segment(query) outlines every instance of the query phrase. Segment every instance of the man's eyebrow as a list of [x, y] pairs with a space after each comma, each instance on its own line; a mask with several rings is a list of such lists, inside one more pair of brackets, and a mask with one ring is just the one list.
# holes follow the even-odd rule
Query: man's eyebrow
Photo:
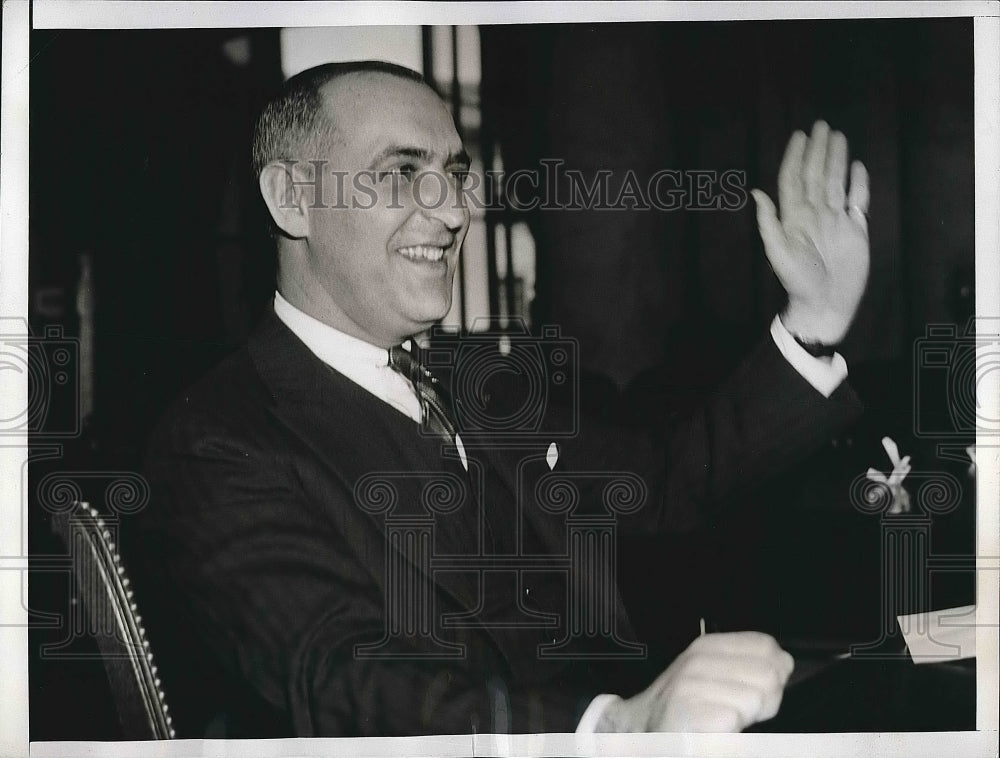
[[[432, 161], [434, 154], [426, 149], [415, 147], [392, 145], [379, 152], [372, 161], [371, 166], [373, 168], [389, 158], [411, 158], [428, 163]], [[463, 149], [455, 153], [449, 154], [444, 162], [446, 166], [457, 164], [468, 167], [472, 163], [467, 151]]]

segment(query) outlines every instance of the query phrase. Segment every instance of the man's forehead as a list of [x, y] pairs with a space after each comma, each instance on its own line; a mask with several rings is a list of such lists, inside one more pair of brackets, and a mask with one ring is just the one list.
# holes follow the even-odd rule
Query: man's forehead
[[389, 145], [413, 146], [429, 153], [453, 153], [463, 148], [456, 132], [448, 109], [434, 91], [424, 84], [381, 72], [359, 72], [342, 76], [324, 85], [321, 91], [326, 109], [337, 135], [337, 142], [350, 146], [380, 151]]

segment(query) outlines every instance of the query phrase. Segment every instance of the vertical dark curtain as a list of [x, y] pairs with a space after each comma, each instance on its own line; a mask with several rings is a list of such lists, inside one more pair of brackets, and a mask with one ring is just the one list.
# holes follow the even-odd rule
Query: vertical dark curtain
[[[911, 342], [928, 321], [956, 322], [965, 317], [972, 283], [972, 76], [971, 19], [907, 21], [561, 25], [536, 28], [488, 27], [483, 29], [484, 86], [509, 171], [538, 168], [541, 158], [559, 159], [587, 175], [609, 168], [618, 180], [631, 169], [643, 183], [657, 169], [745, 171], [747, 188], [758, 186], [775, 195], [776, 176], [785, 144], [793, 129], [807, 129], [820, 117], [849, 136], [852, 154], [865, 162], [872, 176], [872, 272], [870, 290], [844, 351], [854, 366], [908, 360]], [[619, 211], [553, 210], [529, 214], [539, 251], [536, 323], [557, 323], [580, 340], [584, 366], [624, 387], [657, 371], [680, 383], [705, 383], [721, 376], [782, 305], [782, 293], [767, 264], [756, 230], [751, 198], [747, 206], [736, 210]]]

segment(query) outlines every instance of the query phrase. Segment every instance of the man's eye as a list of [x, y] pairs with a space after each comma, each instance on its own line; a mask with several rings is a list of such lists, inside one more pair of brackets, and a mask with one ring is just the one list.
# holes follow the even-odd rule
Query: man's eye
[[379, 179], [383, 180], [389, 177], [398, 178], [402, 178], [408, 181], [412, 181], [417, 171], [416, 166], [408, 165], [399, 166], [383, 172], [379, 175]]

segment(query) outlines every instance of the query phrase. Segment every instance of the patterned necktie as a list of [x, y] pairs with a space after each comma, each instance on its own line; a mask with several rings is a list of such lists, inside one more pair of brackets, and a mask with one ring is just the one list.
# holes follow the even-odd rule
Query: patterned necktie
[[450, 443], [455, 443], [457, 433], [451, 410], [451, 404], [447, 392], [437, 379], [425, 368], [419, 360], [400, 344], [391, 348], [389, 352], [389, 366], [409, 380], [416, 391], [420, 400], [422, 409], [422, 424], [423, 428]]
[[[464, 468], [469, 471], [464, 450], [456, 429], [450, 398], [445, 388], [419, 360], [419, 348], [411, 342], [415, 355], [398, 345], [389, 350], [389, 366], [411, 382], [417, 393], [422, 407], [422, 428], [449, 443], [456, 445]], [[493, 526], [504, 523], [494, 511], [498, 503], [488, 497], [483, 516], [484, 536], [487, 549], [492, 554], [512, 549], [513, 535], [504, 541], [505, 536]], [[466, 546], [475, 543], [475, 531], [461, 533], [458, 544]], [[466, 509], [466, 513], [475, 518], [479, 510], [479, 505], [474, 509]], [[474, 486], [471, 494], [478, 504], [479, 497]], [[470, 529], [475, 530], [474, 524]]]

